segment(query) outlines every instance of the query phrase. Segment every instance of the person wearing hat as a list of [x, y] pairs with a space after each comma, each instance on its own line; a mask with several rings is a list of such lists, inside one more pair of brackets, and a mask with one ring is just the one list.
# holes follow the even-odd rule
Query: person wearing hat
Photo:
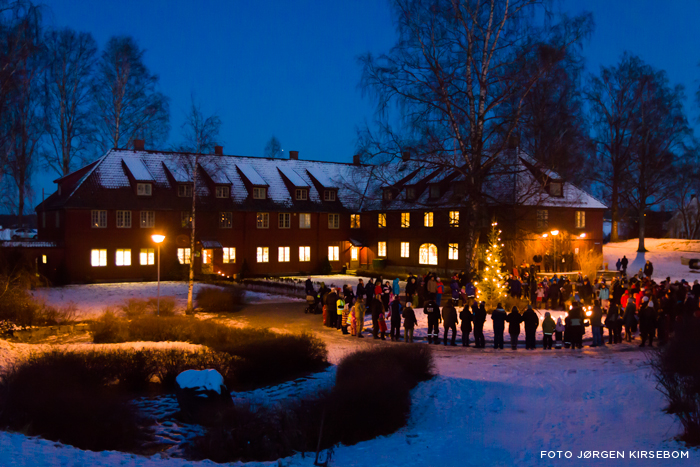
[[649, 345], [653, 347], [653, 339], [656, 328], [657, 314], [654, 307], [654, 303], [646, 295], [643, 299], [643, 305], [639, 312], [639, 325], [641, 337], [641, 342], [640, 347], [645, 347], [647, 339], [649, 341]]
[[404, 319], [405, 337], [405, 343], [413, 343], [413, 334], [415, 326], [417, 323], [417, 319], [411, 302], [407, 301], [403, 311], [402, 315]]
[[485, 348], [485, 340], [484, 336], [483, 329], [487, 314], [485, 308], [485, 301], [482, 301], [477, 309], [474, 309], [477, 306], [475, 301], [473, 308], [473, 329], [475, 344], [476, 348]]

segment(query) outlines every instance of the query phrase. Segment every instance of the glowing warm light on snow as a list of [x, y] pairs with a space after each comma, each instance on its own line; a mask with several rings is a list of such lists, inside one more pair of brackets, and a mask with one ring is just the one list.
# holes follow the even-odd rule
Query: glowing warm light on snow
[[543, 238], [547, 238], [548, 236], [547, 232], [546, 234], [545, 232], [542, 236]]

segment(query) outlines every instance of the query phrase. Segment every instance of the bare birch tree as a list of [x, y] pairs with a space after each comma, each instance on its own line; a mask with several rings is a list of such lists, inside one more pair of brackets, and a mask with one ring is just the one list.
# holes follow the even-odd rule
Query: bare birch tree
[[[543, 12], [548, 19], [545, 2], [537, 0], [393, 0], [392, 7], [398, 39], [391, 51], [378, 57], [368, 54], [359, 58], [364, 71], [360, 85], [377, 103], [376, 131], [366, 128], [360, 136], [364, 156], [386, 161], [399, 157], [410, 148], [411, 159], [436, 167], [459, 172], [464, 180], [464, 205], [467, 211], [468, 237], [465, 241], [465, 258], [468, 272], [475, 265], [479, 231], [477, 223], [488, 203], [496, 198], [486, 188], [484, 180], [505, 165], [509, 146], [520, 122], [524, 100], [541, 77], [565, 56], [566, 49], [576, 44], [591, 31], [592, 21], [590, 15], [537, 22], [535, 14]], [[560, 53], [550, 54], [548, 60], [540, 60], [535, 71], [532, 66], [533, 55], [541, 43], [555, 44]]]
[[46, 119], [46, 132], [50, 146], [44, 153], [46, 164], [61, 176], [68, 175], [77, 162], [86, 162], [82, 157], [86, 150], [92, 130], [90, 115], [90, 82], [94, 68], [97, 46], [91, 34], [79, 32], [67, 29], [49, 31], [45, 35], [45, 42], [47, 50], [47, 68], [44, 78], [44, 104]]

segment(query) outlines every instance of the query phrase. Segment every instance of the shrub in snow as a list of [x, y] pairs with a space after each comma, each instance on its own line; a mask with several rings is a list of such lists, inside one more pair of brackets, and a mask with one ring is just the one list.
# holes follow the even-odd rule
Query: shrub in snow
[[118, 343], [128, 341], [129, 335], [128, 323], [116, 316], [112, 310], [106, 309], [103, 315], [89, 324], [89, 330], [93, 337], [93, 343]]
[[205, 287], [198, 291], [196, 297], [196, 306], [206, 312], [231, 312], [238, 311], [245, 303], [245, 294], [244, 290], [238, 287]]
[[658, 384], [658, 388], [664, 395], [669, 403], [666, 412], [674, 414], [678, 417], [684, 429], [681, 439], [691, 445], [700, 445], [700, 357], [700, 321], [691, 317], [686, 317], [687, 322], [678, 324], [675, 328], [674, 336], [665, 347], [661, 349], [652, 357], [651, 362]]
[[146, 300], [132, 298], [125, 301], [120, 307], [125, 316], [130, 319], [135, 318], [142, 316], [147, 312], [148, 308], [148, 304]]
[[205, 419], [220, 412], [233, 403], [230, 392], [224, 383], [222, 375], [214, 369], [188, 370], [179, 374], [176, 379], [176, 395], [182, 414], [189, 419], [198, 420]]
[[160, 304], [158, 307], [158, 301], [157, 297], [152, 297], [148, 299], [146, 306], [150, 313], [160, 316], [164, 317], [175, 316], [175, 301], [173, 297], [160, 297]]

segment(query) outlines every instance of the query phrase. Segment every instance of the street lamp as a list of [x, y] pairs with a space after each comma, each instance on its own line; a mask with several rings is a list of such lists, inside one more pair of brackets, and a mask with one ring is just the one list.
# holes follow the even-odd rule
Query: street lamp
[[159, 317], [160, 305], [160, 245], [164, 240], [166, 236], [159, 234], [152, 234], [151, 238], [158, 246], [157, 272], [157, 314]]
[[581, 238], [586, 238], [586, 233], [582, 233], [578, 236]]
[[[554, 262], [554, 268], [553, 268], [555, 273], [558, 272], [559, 267], [558, 264], [559, 264], [557, 260], [557, 249], [556, 240], [557, 239], [553, 238], [554, 259], [553, 264]], [[551, 235], [555, 237], [559, 234], [559, 230], [554, 230], [550, 231]]]
[[557, 236], [559, 233], [559, 231], [557, 230], [552, 230], [551, 233], [553, 236]]

